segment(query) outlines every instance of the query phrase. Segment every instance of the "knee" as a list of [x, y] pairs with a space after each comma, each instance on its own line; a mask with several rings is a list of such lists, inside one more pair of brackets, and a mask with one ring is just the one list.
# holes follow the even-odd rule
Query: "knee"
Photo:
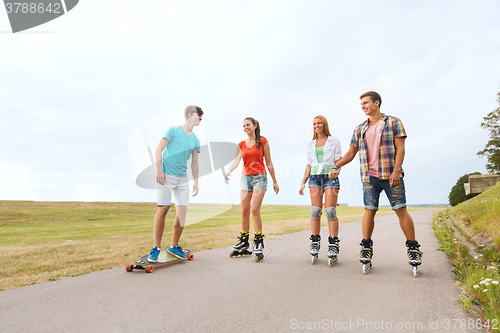
[[176, 208], [177, 216], [181, 217], [185, 217], [187, 214], [187, 206], [177, 206]]
[[316, 220], [321, 218], [322, 210], [321, 208], [316, 206], [312, 206], [311, 209], [311, 218]]
[[251, 211], [252, 216], [255, 216], [260, 214], [260, 207], [253, 207], [252, 206]]
[[327, 215], [327, 219], [330, 220], [336, 220], [338, 218], [337, 213], [336, 207], [328, 207], [324, 209]]
[[167, 214], [170, 208], [170, 206], [158, 206], [157, 210], [157, 214], [160, 216], [161, 216], [165, 217]]
[[376, 210], [365, 208], [364, 215], [364, 217], [367, 217], [374, 218], [377, 212], [377, 210]]
[[405, 207], [403, 207], [396, 210], [395, 211], [396, 215], [402, 220], [405, 220], [413, 222], [413, 221], [410, 214], [409, 215], [407, 208]]
[[242, 211], [242, 216], [249, 216], [250, 214], [250, 208], [244, 208], [242, 207], [241, 213]]

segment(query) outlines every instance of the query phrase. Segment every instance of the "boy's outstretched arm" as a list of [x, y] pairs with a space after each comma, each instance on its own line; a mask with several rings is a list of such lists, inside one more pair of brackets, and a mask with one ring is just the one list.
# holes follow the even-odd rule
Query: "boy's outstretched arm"
[[329, 173], [329, 179], [333, 179], [337, 178], [341, 167], [351, 162], [359, 151], [358, 147], [355, 148], [351, 146], [349, 150], [341, 159], [337, 160], [335, 164], [336, 164], [338, 168], [333, 168]]

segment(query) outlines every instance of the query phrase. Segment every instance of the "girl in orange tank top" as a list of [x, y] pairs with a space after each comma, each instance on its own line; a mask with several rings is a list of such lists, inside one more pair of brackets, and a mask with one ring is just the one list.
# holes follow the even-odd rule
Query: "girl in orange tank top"
[[229, 179], [233, 170], [237, 168], [242, 158], [243, 160], [243, 169], [240, 184], [241, 188], [240, 195], [242, 212], [241, 216], [242, 228], [238, 243], [233, 248], [233, 252], [229, 255], [232, 257], [248, 255], [252, 253], [248, 250], [249, 246], [250, 216], [251, 211], [255, 235], [254, 238], [254, 251], [256, 255], [256, 262], [262, 261], [264, 244], [263, 245], [262, 222], [260, 212], [261, 207], [264, 196], [267, 189], [267, 182], [266, 165], [273, 182], [273, 189], [278, 195], [279, 189], [275, 175], [268, 141], [260, 135], [260, 126], [258, 121], [253, 118], [249, 117], [243, 121], [243, 129], [248, 138], [238, 144], [239, 149], [235, 158], [229, 167], [226, 173], [226, 179]]

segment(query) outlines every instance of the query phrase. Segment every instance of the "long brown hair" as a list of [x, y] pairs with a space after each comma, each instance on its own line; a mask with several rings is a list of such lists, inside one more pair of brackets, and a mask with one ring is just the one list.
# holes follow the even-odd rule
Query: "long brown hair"
[[266, 137], [261, 136], [260, 131], [260, 125], [258, 121], [252, 117], [248, 117], [244, 119], [247, 120], [251, 121], [254, 126], [256, 126], [255, 131], [255, 135], [256, 145], [257, 149], [261, 149], [261, 144], [262, 146], [261, 139], [262, 138], [266, 139], [264, 138]]
[[[327, 120], [324, 116], [320, 115], [316, 116], [313, 120], [319, 118], [321, 121], [323, 125], [323, 133], [327, 136], [331, 136], [329, 129], [328, 121]], [[313, 140], [317, 139], [317, 134], [313, 129]]]

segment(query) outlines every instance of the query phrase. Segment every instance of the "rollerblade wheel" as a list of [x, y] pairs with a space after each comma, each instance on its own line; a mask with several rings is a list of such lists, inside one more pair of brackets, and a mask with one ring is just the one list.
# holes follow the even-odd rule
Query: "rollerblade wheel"
[[311, 259], [311, 262], [314, 266], [316, 259], [317, 261], [318, 256], [317, 255], [313, 255]]
[[328, 262], [330, 267], [332, 267], [336, 262], [337, 264], [337, 258], [329, 258], [329, 261]]
[[366, 274], [372, 266], [372, 264], [370, 263], [366, 263], [368, 264], [363, 264], [362, 270], [363, 268], [363, 274]]
[[255, 261], [258, 262], [259, 262], [264, 258], [263, 254], [259, 253], [260, 254], [256, 254], [256, 256]]
[[413, 266], [412, 269], [414, 277], [417, 277], [418, 273], [417, 275], [418, 271], [418, 266]]

